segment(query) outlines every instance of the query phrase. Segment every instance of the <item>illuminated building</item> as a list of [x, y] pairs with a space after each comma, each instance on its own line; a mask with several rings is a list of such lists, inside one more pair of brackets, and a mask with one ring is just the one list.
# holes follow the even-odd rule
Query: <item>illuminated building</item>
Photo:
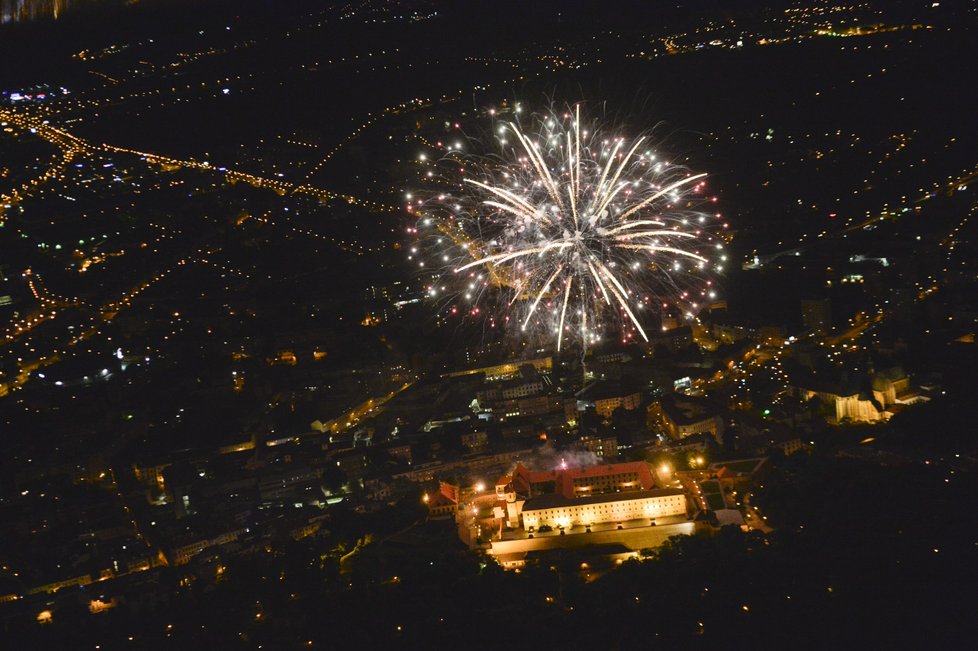
[[637, 409], [641, 404], [641, 395], [640, 391], [628, 389], [616, 383], [601, 382], [593, 384], [580, 391], [577, 395], [578, 400], [583, 403], [585, 407], [593, 405], [597, 414], [606, 418], [610, 418], [613, 412], [620, 407], [629, 410]]
[[710, 402], [701, 398], [673, 393], [663, 396], [648, 407], [648, 422], [650, 429], [658, 429], [674, 439], [680, 439], [699, 434], [710, 434], [718, 443], [722, 443], [724, 423], [717, 410]]
[[516, 377], [521, 372], [521, 367], [528, 364], [534, 367], [538, 373], [550, 373], [553, 365], [552, 357], [547, 357], [534, 359], [516, 360], [495, 365], [447, 373], [441, 376], [447, 378], [481, 374], [485, 374], [486, 378], [490, 380]]
[[580, 446], [600, 458], [608, 459], [616, 457], [618, 453], [618, 444], [617, 437], [613, 436], [604, 436], [600, 437], [596, 436], [584, 435], [579, 438]]
[[183, 545], [173, 548], [168, 555], [169, 564], [174, 565], [181, 565], [189, 563], [193, 557], [207, 549], [212, 547], [216, 547], [237, 541], [243, 535], [249, 531], [247, 528], [241, 527], [236, 529], [223, 532], [212, 538], [198, 539]]
[[492, 409], [493, 419], [501, 421], [515, 417], [536, 417], [559, 412], [566, 414], [567, 402], [571, 405], [576, 413], [577, 404], [575, 400], [567, 400], [561, 397], [545, 395], [500, 401]]
[[838, 382], [826, 382], [813, 377], [788, 388], [791, 392], [806, 401], [817, 398], [828, 408], [827, 420], [837, 423], [844, 421], [859, 422], [878, 422], [888, 420], [893, 413], [904, 406], [929, 401], [927, 397], [921, 395], [911, 388], [909, 378], [900, 368], [893, 368], [877, 373], [870, 371], [867, 375], [846, 378]]
[[[493, 402], [500, 400], [512, 400], [536, 395], [544, 391], [546, 384], [539, 374], [535, 366], [531, 364], [522, 364], [518, 369], [519, 377], [506, 380], [498, 386], [493, 382], [489, 381], [484, 389], [477, 392], [476, 399], [481, 403]], [[487, 370], [487, 380], [493, 377]]]
[[240, 440], [234, 441], [222, 446], [218, 450], [218, 454], [230, 454], [243, 451], [254, 450], [256, 446], [256, 438], [254, 434], [252, 434]]
[[656, 489], [652, 474], [645, 461], [592, 466], [584, 468], [562, 468], [552, 471], [530, 471], [518, 464], [512, 474], [501, 477], [496, 486], [496, 493], [499, 500], [494, 510], [497, 518], [504, 519], [510, 528], [537, 528], [544, 525], [560, 528], [680, 515], [686, 513], [686, 504], [683, 492], [677, 489]]
[[502, 399], [507, 400], [526, 397], [538, 394], [543, 391], [544, 385], [541, 379], [537, 379], [514, 381], [508, 382], [501, 391], [501, 395]]
[[747, 338], [749, 335], [749, 329], [745, 325], [729, 322], [723, 318], [716, 318], [714, 317], [712, 321], [712, 329], [711, 334], [719, 343], [726, 344], [732, 344]]
[[522, 512], [523, 526], [528, 529], [545, 525], [557, 528], [570, 528], [576, 526], [641, 519], [651, 519], [686, 514], [686, 497], [681, 489], [653, 489], [625, 493], [599, 494], [569, 500], [560, 494], [544, 495], [528, 499], [523, 505]]
[[423, 496], [423, 502], [427, 506], [429, 514], [429, 518], [433, 519], [448, 518], [454, 518], [458, 511], [459, 493], [459, 487], [445, 482], [439, 482], [439, 490], [426, 492]]

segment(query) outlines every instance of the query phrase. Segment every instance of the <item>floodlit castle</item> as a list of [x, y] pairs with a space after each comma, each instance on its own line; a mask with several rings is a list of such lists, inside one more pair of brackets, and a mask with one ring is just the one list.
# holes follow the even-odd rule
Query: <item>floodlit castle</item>
[[494, 510], [497, 518], [504, 519], [508, 527], [536, 530], [543, 526], [561, 529], [604, 523], [682, 515], [688, 511], [684, 494], [680, 489], [657, 489], [648, 465], [644, 461], [575, 468], [562, 467], [552, 471], [530, 471], [518, 464], [511, 474], [501, 477], [496, 485], [497, 504]]

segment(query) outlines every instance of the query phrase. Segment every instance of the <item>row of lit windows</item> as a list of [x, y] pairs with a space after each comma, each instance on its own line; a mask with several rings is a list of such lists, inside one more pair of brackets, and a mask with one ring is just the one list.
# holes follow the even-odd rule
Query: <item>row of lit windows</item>
[[[606, 513], [610, 511], [621, 511], [629, 508], [637, 504], [633, 501], [628, 503], [618, 502], [600, 506], [567, 507], [559, 509], [524, 511], [524, 516], [541, 518], [545, 516], [558, 517], [569, 515], [580, 515], [583, 509], [593, 513]], [[678, 506], [682, 504], [684, 497], [678, 496], [667, 498], [653, 498], [641, 501], [641, 507], [663, 508], [667, 506]]]
[[576, 485], [583, 484], [591, 484], [602, 483], [606, 484], [611, 483], [623, 483], [629, 481], [638, 481], [638, 473], [621, 473], [623, 474], [605, 475], [593, 478], [579, 477], [573, 479], [573, 483]]

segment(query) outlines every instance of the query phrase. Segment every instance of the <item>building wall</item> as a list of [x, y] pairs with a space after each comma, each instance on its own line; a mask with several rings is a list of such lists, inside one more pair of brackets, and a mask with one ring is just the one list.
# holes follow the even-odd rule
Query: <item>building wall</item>
[[634, 491], [642, 488], [638, 472], [627, 472], [589, 477], [577, 477], [572, 480], [574, 496], [587, 496], [622, 491]]
[[682, 439], [694, 435], [706, 433], [712, 435], [718, 442], [722, 442], [723, 425], [722, 420], [718, 417], [712, 417], [694, 423], [683, 425], [676, 425], [670, 421], [671, 426], [670, 433], [676, 438]]
[[854, 394], [847, 396], [838, 395], [827, 391], [818, 391], [801, 387], [795, 389], [800, 397], [807, 401], [817, 396], [824, 403], [834, 408], [835, 423], [847, 419], [854, 422], [877, 422], [889, 419], [889, 412], [884, 408], [897, 404], [905, 403], [897, 396], [910, 390], [910, 378], [906, 376], [894, 380], [880, 380], [874, 381], [873, 398], [883, 410], [870, 400], [860, 398], [859, 394]]
[[443, 504], [429, 507], [429, 517], [433, 518], [448, 517], [453, 517], [458, 512], [458, 508], [457, 504]]
[[[679, 351], [689, 346], [693, 343], [691, 332], [686, 329], [671, 332], [663, 335], [654, 335], [650, 337], [649, 342], [651, 346], [659, 345], [670, 349], [674, 351]], [[678, 322], [673, 325], [678, 326]]]
[[601, 438], [588, 436], [583, 436], [580, 440], [583, 448], [593, 453], [598, 457], [604, 459], [612, 459], [617, 456], [618, 450], [617, 437], [605, 437]]
[[712, 327], [712, 333], [715, 339], [722, 343], [731, 344], [747, 338], [748, 334], [747, 329], [741, 326], [714, 323]]
[[[834, 410], [834, 421], [838, 423], [845, 419], [855, 422], [877, 422], [885, 418], [884, 414], [878, 410], [872, 401], [860, 399], [858, 394], [847, 396], [841, 396], [831, 393], [801, 389], [800, 394], [807, 401], [817, 396], [822, 402], [831, 406]], [[876, 396], [874, 391], [874, 395], [881, 404], [885, 404], [885, 401], [880, 399], [882, 395]]]
[[488, 379], [497, 379], [517, 376], [520, 372], [520, 367], [527, 364], [532, 365], [537, 372], [548, 373], [552, 370], [553, 365], [552, 361], [552, 357], [545, 357], [536, 359], [524, 360], [518, 360], [511, 362], [497, 365], [447, 373], [443, 374], [442, 377], [459, 377], [468, 375], [485, 374]]
[[522, 514], [524, 527], [538, 527], [545, 524], [556, 528], [560, 526], [567, 528], [579, 525], [599, 524], [610, 522], [618, 522], [635, 519], [649, 519], [686, 513], [686, 503], [684, 494], [652, 497], [584, 505], [570, 505], [549, 509], [524, 509]]
[[522, 383], [502, 389], [501, 394], [502, 400], [511, 399], [535, 395], [542, 392], [544, 388], [543, 382], [540, 380]]
[[617, 407], [623, 407], [627, 410], [637, 409], [641, 403], [641, 394], [637, 392], [628, 395], [595, 400], [595, 409], [596, 413], [604, 417], [610, 417]]
[[578, 421], [577, 399], [565, 399], [564, 404], [564, 408], [565, 422], [569, 425], [576, 426]]
[[476, 399], [480, 404], [496, 402], [501, 399], [502, 394], [499, 387], [492, 387], [479, 390], [476, 394]]
[[179, 565], [189, 563], [193, 557], [209, 547], [221, 545], [237, 541], [240, 536], [248, 531], [244, 528], [238, 528], [221, 534], [210, 540], [202, 540], [174, 549], [172, 556], [172, 564]]
[[91, 584], [93, 581], [91, 575], [87, 574], [73, 578], [39, 586], [28, 590], [27, 595], [36, 594], [41, 592], [52, 593], [62, 589], [77, 586], [83, 586]]
[[846, 419], [858, 422], [876, 422], [884, 418], [883, 414], [879, 411], [872, 401], [860, 399], [858, 395], [851, 396], [835, 396], [836, 420], [839, 421]]
[[507, 418], [523, 416], [539, 416], [561, 411], [564, 407], [564, 402], [560, 397], [552, 396], [536, 396], [530, 397], [508, 399], [497, 403], [493, 409], [493, 414], [496, 419], [503, 420]]
[[699, 434], [710, 434], [718, 443], [722, 443], [722, 437], [725, 429], [723, 419], [718, 416], [711, 416], [695, 422], [679, 425], [671, 419], [658, 402], [653, 402], [648, 409], [647, 425], [652, 429], [660, 429], [674, 439], [680, 439]]

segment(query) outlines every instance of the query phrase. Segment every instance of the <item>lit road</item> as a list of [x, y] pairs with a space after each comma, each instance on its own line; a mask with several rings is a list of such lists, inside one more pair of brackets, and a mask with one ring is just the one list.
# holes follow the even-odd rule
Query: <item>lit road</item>
[[[256, 187], [269, 189], [283, 195], [293, 193], [307, 194], [324, 201], [339, 200], [377, 212], [395, 212], [400, 208], [322, 189], [308, 184], [296, 184], [211, 165], [205, 162], [186, 161], [147, 152], [141, 152], [108, 144], [96, 145], [54, 126], [45, 120], [7, 109], [0, 109], [0, 121], [12, 125], [57, 147], [60, 153], [45, 172], [0, 196], [0, 226], [4, 223], [10, 210], [51, 182], [62, 179], [68, 165], [79, 158], [99, 154], [124, 154], [137, 156], [149, 163], [194, 169], [202, 172], [222, 174], [228, 183], [244, 182]], [[201, 248], [172, 265], [137, 283], [115, 299], [94, 308], [99, 315], [85, 319], [79, 333], [58, 350], [53, 350], [39, 356], [36, 361], [23, 363], [19, 373], [0, 383], [0, 398], [27, 383], [35, 372], [61, 360], [68, 350], [99, 334], [101, 324], [113, 320], [120, 311], [130, 306], [134, 298], [171, 273], [176, 267], [197, 262], [205, 262], [208, 251]], [[55, 319], [68, 310], [82, 306], [76, 299], [54, 297], [45, 289], [41, 278], [28, 272], [28, 283], [39, 305], [37, 310], [10, 324], [0, 336], [0, 347], [9, 345], [32, 333], [36, 328]], [[355, 423], [373, 408], [380, 405], [392, 396], [387, 396], [373, 405], [365, 403], [346, 416], [347, 421]], [[341, 424], [339, 431], [347, 427]]]
[[243, 181], [256, 187], [265, 188], [284, 194], [289, 193], [309, 194], [324, 201], [341, 200], [353, 205], [359, 205], [370, 210], [386, 212], [400, 212], [399, 207], [362, 199], [346, 194], [333, 192], [304, 183], [298, 184], [277, 179], [273, 179], [214, 165], [208, 162], [187, 161], [149, 152], [144, 152], [108, 144], [97, 145], [81, 139], [38, 118], [7, 110], [0, 110], [0, 120], [11, 123], [53, 144], [62, 150], [62, 159], [41, 176], [29, 182], [29, 186], [0, 197], [4, 204], [14, 204], [44, 183], [57, 177], [75, 156], [94, 153], [110, 153], [135, 155], [150, 163], [195, 169], [204, 172], [223, 174], [228, 182]]
[[343, 432], [355, 426], [363, 419], [371, 415], [382, 406], [397, 395], [412, 386], [414, 382], [406, 382], [400, 387], [379, 398], [370, 398], [352, 409], [348, 412], [329, 421], [324, 424], [324, 428], [333, 434]]

